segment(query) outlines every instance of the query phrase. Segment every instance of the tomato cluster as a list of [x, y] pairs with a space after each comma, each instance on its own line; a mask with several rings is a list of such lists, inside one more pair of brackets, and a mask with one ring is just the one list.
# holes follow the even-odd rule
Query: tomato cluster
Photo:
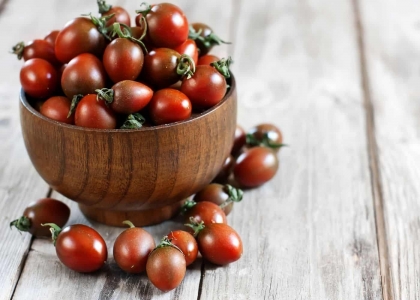
[[149, 5], [143, 3], [136, 12], [135, 22], [132, 23], [129, 13], [122, 7], [109, 5], [104, 1], [98, 0], [99, 15], [84, 15], [71, 20], [59, 31], [52, 31], [43, 39], [36, 39], [26, 45], [22, 42], [13, 47], [13, 52], [26, 61], [20, 72], [21, 85], [26, 94], [40, 103], [40, 114], [57, 121], [78, 126], [103, 129], [136, 129], [146, 124], [159, 125], [190, 119], [192, 112], [201, 112], [219, 103], [224, 97], [229, 87], [229, 66], [231, 59], [220, 59], [208, 53], [212, 47], [225, 42], [216, 36], [211, 28], [205, 24], [199, 23], [190, 24], [182, 10], [174, 4], [164, 3]]

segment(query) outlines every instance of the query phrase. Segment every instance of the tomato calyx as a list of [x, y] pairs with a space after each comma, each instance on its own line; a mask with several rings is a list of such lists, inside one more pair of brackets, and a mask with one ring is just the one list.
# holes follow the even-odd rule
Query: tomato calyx
[[233, 62], [232, 58], [230, 56], [226, 59], [227, 58], [223, 58], [218, 61], [209, 64], [213, 67], [226, 78], [231, 78], [229, 70], [230, 66]]
[[185, 54], [182, 54], [178, 60], [177, 69], [176, 67], [177, 74], [181, 76], [182, 77], [180, 78], [185, 77], [189, 80], [195, 72], [195, 65], [194, 61], [189, 55]]
[[68, 115], [67, 114], [67, 118], [68, 118], [73, 114], [76, 109], [77, 106], [80, 101], [84, 96], [81, 94], [77, 94], [79, 95], [74, 95], [72, 99]]
[[194, 27], [190, 25], [189, 27], [189, 31], [188, 38], [194, 40], [198, 39], [199, 38], [202, 31], [202, 29], [200, 29], [197, 31], [193, 28]]
[[213, 32], [206, 36], [205, 37], [201, 36], [201, 29], [197, 31], [191, 26], [190, 25], [189, 32], [189, 38], [194, 40], [198, 40], [202, 43], [205, 48], [209, 49], [214, 46], [216, 45], [227, 44], [231, 44], [231, 42], [228, 42], [224, 41]]
[[129, 226], [129, 228], [135, 228], [134, 224], [129, 220], [126, 220], [121, 223]]
[[97, 2], [100, 15], [101, 14], [108, 12], [112, 7], [112, 5], [107, 4], [106, 1], [102, 0], [98, 0]]
[[111, 104], [114, 100], [114, 92], [112, 89], [104, 88], [102, 89], [96, 89], [95, 91], [97, 94], [97, 101], [103, 100], [107, 105]]
[[52, 239], [54, 246], [56, 245], [56, 241], [59, 234], [61, 233], [62, 229], [57, 225], [53, 223], [43, 223], [45, 224], [41, 224], [41, 226], [50, 226], [50, 231], [52, 235]]
[[21, 60], [22, 59], [25, 46], [25, 44], [23, 41], [16, 44], [16, 45], [12, 47], [12, 51], [9, 53], [16, 54], [18, 59], [19, 60]]
[[[146, 34], [147, 30], [147, 23], [144, 21], [145, 30], [139, 39], [136, 39], [136, 38], [132, 36], [132, 32], [130, 27], [124, 24], [123, 24], [116, 22], [112, 25], [112, 31], [111, 36], [113, 37], [117, 36], [120, 38], [124, 38], [129, 40], [137, 44], [142, 48], [146, 55], [147, 53], [148, 55], [148, 51], [145, 45], [142, 41], [142, 40]], [[123, 30], [120, 28], [123, 27]], [[142, 17], [143, 21], [144, 17]]]
[[115, 14], [111, 14], [106, 16], [104, 16], [97, 18], [90, 13], [88, 14], [84, 14], [81, 16], [88, 16], [90, 17], [92, 22], [96, 27], [99, 32], [108, 40], [111, 41], [111, 38], [109, 34], [110, 30], [106, 25], [106, 24], [111, 18], [115, 16]]
[[194, 237], [198, 237], [197, 236], [206, 226], [204, 225], [204, 221], [198, 222], [192, 217], [190, 217], [190, 223], [184, 225], [193, 229], [194, 233], [193, 234]]
[[140, 14], [144, 17], [151, 11], [152, 7], [151, 5], [145, 2], [142, 2], [140, 5], [140, 9], [135, 11], [136, 13]]
[[[142, 127], [146, 120], [140, 113], [134, 113], [129, 115], [128, 116], [128, 117], [120, 128], [121, 129], [138, 129]], [[126, 220], [122, 223], [126, 224]]]
[[181, 215], [183, 215], [187, 212], [198, 203], [192, 200], [188, 200], [182, 205], [181, 210]]
[[218, 206], [223, 209], [225, 207], [229, 205], [230, 203], [235, 202], [241, 202], [243, 198], [243, 192], [241, 189], [237, 188], [234, 187], [228, 184], [227, 183], [224, 187], [225, 192], [228, 194], [229, 198], [223, 203]]
[[256, 138], [253, 134], [247, 134], [246, 137], [246, 143], [249, 147], [253, 147], [260, 146], [273, 149], [278, 149], [282, 147], [286, 147], [287, 145], [288, 144], [277, 143], [273, 142], [269, 137], [269, 133], [264, 133], [262, 138], [260, 139]]
[[176, 249], [181, 252], [184, 256], [185, 257], [184, 253], [182, 251], [179, 247], [172, 243], [168, 236], [164, 236], [161, 241], [152, 252], [150, 252], [149, 257], [150, 255], [150, 254], [156, 250], [160, 248], [168, 247], [172, 247]]
[[32, 223], [31, 225], [31, 221], [28, 217], [24, 216], [23, 216], [18, 219], [15, 220], [10, 223], [10, 228], [15, 227], [21, 232], [26, 232], [30, 230]]

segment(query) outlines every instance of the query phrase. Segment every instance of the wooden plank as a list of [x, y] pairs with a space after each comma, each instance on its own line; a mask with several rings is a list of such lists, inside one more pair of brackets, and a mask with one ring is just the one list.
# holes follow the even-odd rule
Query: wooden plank
[[420, 14], [417, 1], [407, 0], [396, 2], [387, 0], [380, 3], [360, 1], [361, 20], [365, 44], [366, 68], [369, 99], [372, 103], [374, 116], [374, 141], [377, 145], [379, 166], [379, 180], [384, 210], [388, 240], [391, 290], [393, 299], [407, 300], [420, 298], [420, 249], [418, 241], [420, 237], [420, 225], [418, 212], [420, 208], [420, 188], [418, 184], [420, 177], [420, 128], [419, 117], [420, 108], [418, 84], [420, 77], [419, 69], [420, 59], [419, 26]]
[[351, 1], [316, 0], [304, 1], [262, 1], [255, 3], [243, 0], [235, 2], [236, 18], [239, 22], [234, 45], [234, 68], [239, 87], [239, 122], [247, 128], [262, 122], [273, 122], [285, 132], [285, 142], [291, 146], [283, 149], [280, 154], [281, 166], [278, 174], [271, 182], [259, 189], [246, 192], [244, 202], [236, 206], [231, 224], [243, 236], [244, 256], [240, 261], [220, 269], [206, 264], [200, 299], [230, 299], [232, 294], [237, 299], [382, 299], [378, 255], [366, 139], [365, 114], [361, 89], [357, 42]]

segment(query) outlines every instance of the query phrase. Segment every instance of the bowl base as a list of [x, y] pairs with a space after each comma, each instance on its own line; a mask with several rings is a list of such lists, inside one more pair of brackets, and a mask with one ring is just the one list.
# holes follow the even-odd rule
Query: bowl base
[[112, 226], [121, 227], [127, 227], [122, 222], [126, 220], [130, 220], [136, 227], [140, 227], [157, 224], [172, 218], [179, 212], [181, 207], [185, 200], [174, 204], [155, 209], [132, 211], [123, 211], [103, 210], [93, 207], [80, 204], [79, 203], [79, 207], [82, 213], [88, 218], [94, 221], [104, 224]]

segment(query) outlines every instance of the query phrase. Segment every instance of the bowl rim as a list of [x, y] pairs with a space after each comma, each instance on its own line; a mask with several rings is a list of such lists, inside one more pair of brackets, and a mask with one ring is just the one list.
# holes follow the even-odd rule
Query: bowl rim
[[27, 99], [23, 88], [21, 88], [19, 96], [22, 106], [26, 108], [31, 114], [41, 119], [46, 122], [68, 129], [89, 132], [114, 133], [128, 133], [146, 131], [150, 131], [162, 129], [166, 129], [179, 126], [190, 123], [203, 118], [213, 112], [217, 110], [226, 103], [227, 100], [232, 96], [234, 91], [236, 88], [236, 81], [231, 71], [230, 74], [230, 87], [228, 91], [222, 100], [216, 105], [195, 116], [188, 119], [167, 124], [149, 126], [136, 129], [103, 129], [83, 127], [64, 123], [51, 119], [43, 115], [32, 106]]

